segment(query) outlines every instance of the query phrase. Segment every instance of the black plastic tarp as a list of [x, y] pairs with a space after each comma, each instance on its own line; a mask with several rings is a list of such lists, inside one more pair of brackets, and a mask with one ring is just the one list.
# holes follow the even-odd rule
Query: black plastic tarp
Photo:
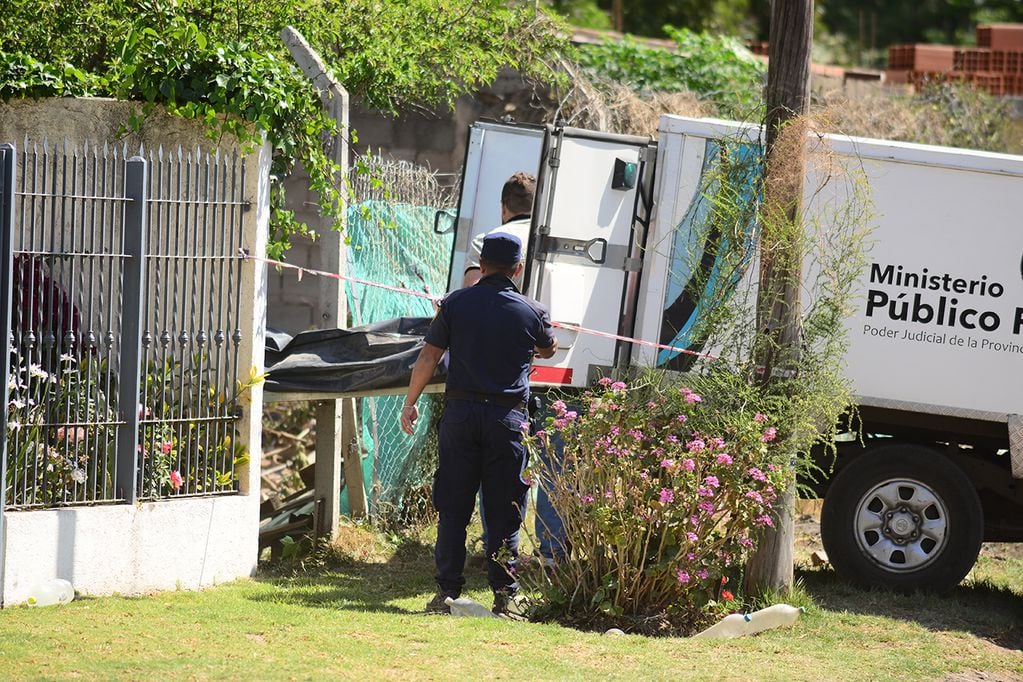
[[[423, 338], [432, 319], [423, 317], [403, 317], [349, 329], [313, 330], [300, 333], [293, 338], [284, 333], [271, 330], [266, 334], [266, 359], [267, 373], [265, 390], [275, 392], [312, 392], [344, 394], [408, 386], [412, 368], [424, 343]], [[446, 373], [446, 355], [435, 375], [433, 382], [441, 381]]]

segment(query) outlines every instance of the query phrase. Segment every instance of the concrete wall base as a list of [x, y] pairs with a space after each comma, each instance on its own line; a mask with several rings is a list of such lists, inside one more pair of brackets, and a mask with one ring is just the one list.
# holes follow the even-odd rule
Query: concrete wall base
[[3, 589], [5, 607], [27, 601], [36, 582], [57, 578], [69, 580], [80, 595], [136, 595], [160, 590], [199, 589], [254, 574], [257, 562], [258, 528], [253, 519], [258, 518], [257, 496], [242, 495], [162, 501], [158, 503], [7, 512], [6, 565]]

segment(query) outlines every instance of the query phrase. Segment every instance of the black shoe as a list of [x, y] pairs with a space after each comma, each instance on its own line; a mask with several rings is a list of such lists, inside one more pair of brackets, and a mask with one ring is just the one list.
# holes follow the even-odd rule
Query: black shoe
[[444, 601], [449, 597], [456, 600], [460, 594], [445, 591], [439, 589], [431, 600], [427, 604], [424, 610], [426, 614], [450, 614], [450, 606]]

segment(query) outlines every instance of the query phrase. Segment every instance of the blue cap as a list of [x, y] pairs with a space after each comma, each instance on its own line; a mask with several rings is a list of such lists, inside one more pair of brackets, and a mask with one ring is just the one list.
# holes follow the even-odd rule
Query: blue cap
[[501, 265], [512, 265], [518, 263], [521, 259], [521, 240], [514, 235], [503, 232], [496, 232], [487, 235], [483, 241], [480, 258], [489, 262]]

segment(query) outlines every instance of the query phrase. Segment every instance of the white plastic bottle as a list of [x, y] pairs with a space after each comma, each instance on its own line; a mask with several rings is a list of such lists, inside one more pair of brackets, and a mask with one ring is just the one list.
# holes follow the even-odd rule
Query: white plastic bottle
[[745, 614], [730, 614], [714, 625], [694, 636], [700, 638], [722, 638], [726, 639], [755, 634], [767, 630], [782, 627], [789, 627], [795, 623], [803, 609], [784, 604], [777, 604], [754, 612]]
[[69, 581], [61, 579], [53, 579], [37, 582], [30, 591], [27, 603], [30, 607], [38, 607], [68, 603], [74, 599], [74, 589]]
[[455, 599], [447, 597], [444, 602], [450, 607], [451, 615], [461, 617], [473, 617], [492, 618], [497, 617], [493, 612], [481, 604], [471, 599], [463, 597]]

